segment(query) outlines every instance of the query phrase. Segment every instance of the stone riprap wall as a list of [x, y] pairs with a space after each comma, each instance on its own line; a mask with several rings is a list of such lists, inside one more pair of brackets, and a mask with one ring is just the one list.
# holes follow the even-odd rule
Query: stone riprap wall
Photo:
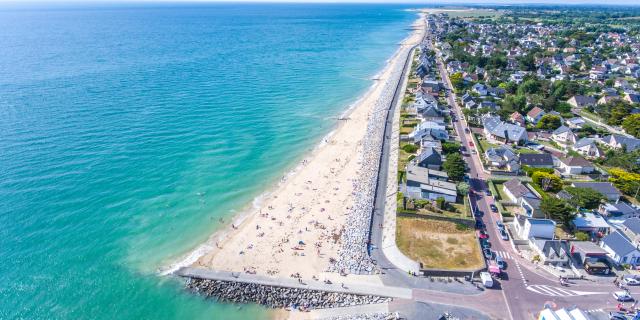
[[187, 289], [208, 298], [214, 298], [221, 302], [236, 303], [255, 303], [274, 308], [322, 309], [327, 308], [343, 307], [379, 303], [385, 303], [391, 301], [391, 298], [368, 295], [361, 295], [337, 292], [333, 292], [295, 288], [271, 286], [249, 283], [203, 279], [195, 278], [188, 278], [186, 285]]

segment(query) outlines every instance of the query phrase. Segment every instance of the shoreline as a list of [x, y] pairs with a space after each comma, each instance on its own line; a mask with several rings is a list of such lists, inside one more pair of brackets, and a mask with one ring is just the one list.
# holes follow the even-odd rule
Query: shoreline
[[[206, 241], [184, 255], [176, 261], [158, 270], [161, 275], [170, 275], [182, 267], [196, 265], [214, 268], [216, 263], [207, 264], [202, 262], [206, 256], [212, 257], [209, 262], [214, 260], [216, 254], [226, 251], [226, 243], [220, 247], [219, 243], [228, 241], [249, 230], [248, 223], [256, 219], [263, 211], [267, 202], [274, 202], [278, 197], [278, 192], [284, 195], [293, 196], [290, 192], [288, 194], [284, 191], [292, 181], [306, 169], [307, 165], [319, 157], [321, 153], [331, 146], [336, 146], [336, 134], [342, 133], [344, 139], [346, 125], [352, 121], [348, 118], [356, 113], [358, 117], [368, 120], [370, 115], [381, 111], [374, 108], [371, 99], [376, 97], [376, 92], [385, 87], [386, 83], [380, 78], [392, 71], [394, 66], [398, 63], [398, 58], [409, 41], [422, 31], [416, 27], [423, 23], [424, 13], [418, 13], [418, 17], [410, 26], [414, 29], [399, 43], [397, 48], [394, 52], [386, 61], [385, 65], [373, 76], [371, 86], [363, 93], [359, 95], [357, 100], [350, 104], [337, 118], [337, 122], [331, 130], [324, 136], [298, 160], [291, 165], [290, 169], [285, 171], [281, 179], [275, 182], [262, 193], [254, 198], [246, 205], [227, 223], [208, 237]], [[233, 271], [240, 271], [238, 263], [223, 264], [225, 268], [229, 268]], [[335, 255], [338, 249], [337, 245], [328, 250]], [[326, 268], [316, 269], [313, 274], [323, 273]], [[349, 173], [358, 174], [358, 169], [353, 170], [353, 164]], [[342, 180], [343, 184], [346, 182], [353, 183], [346, 174], [347, 178]], [[242, 247], [236, 246], [234, 251], [243, 252]], [[344, 227], [337, 221], [332, 227]], [[272, 232], [277, 234], [283, 232], [277, 228]], [[352, 199], [346, 195], [344, 203]], [[331, 226], [330, 221], [322, 221]], [[321, 219], [317, 217], [316, 224]], [[308, 200], [301, 203], [312, 202]], [[323, 207], [320, 212], [325, 212]], [[362, 129], [361, 126], [355, 129]], [[320, 248], [317, 253], [320, 255]], [[347, 162], [351, 161], [347, 157]], [[329, 215], [329, 220], [333, 220]]]

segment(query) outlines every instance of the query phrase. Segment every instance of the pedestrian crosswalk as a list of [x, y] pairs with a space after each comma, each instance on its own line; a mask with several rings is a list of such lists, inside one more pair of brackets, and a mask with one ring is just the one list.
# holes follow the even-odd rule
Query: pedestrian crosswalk
[[601, 308], [599, 309], [591, 309], [585, 311], [588, 313], [592, 313], [603, 312], [605, 311]]
[[579, 295], [574, 292], [574, 291], [563, 288], [556, 287], [544, 285], [529, 285], [526, 289], [539, 294], [550, 296], [555, 296], [564, 297], [575, 296]]
[[551, 286], [545, 285], [530, 285], [525, 288], [528, 290], [540, 294], [549, 296], [564, 297], [581, 296], [588, 295], [607, 294], [607, 292], [594, 292], [576, 291], [565, 288]]
[[504, 259], [513, 259], [513, 258], [509, 252], [505, 251], [500, 251], [496, 250], [495, 252], [497, 256], [499, 256]]

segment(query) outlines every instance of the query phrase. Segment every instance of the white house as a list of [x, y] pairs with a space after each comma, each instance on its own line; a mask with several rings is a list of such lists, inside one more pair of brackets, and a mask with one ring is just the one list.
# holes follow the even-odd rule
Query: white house
[[535, 125], [542, 117], [546, 114], [544, 110], [538, 107], [535, 107], [527, 113], [526, 118], [527, 121]]
[[606, 251], [609, 258], [618, 265], [629, 264], [635, 267], [640, 261], [640, 251], [631, 242], [631, 241], [622, 234], [618, 232], [613, 232], [602, 239], [601, 243], [601, 247]]
[[517, 215], [514, 221], [514, 227], [518, 235], [522, 239], [528, 239], [532, 237], [536, 238], [547, 239], [553, 239], [555, 232], [556, 224], [553, 220], [545, 219], [539, 219], [529, 218], [525, 216], [521, 215]]
[[604, 153], [597, 145], [594, 138], [583, 138], [579, 140], [573, 145], [569, 148], [579, 153], [583, 156], [589, 158], [599, 158], [604, 156]]
[[560, 158], [558, 162], [558, 171], [565, 175], [572, 175], [587, 174], [595, 171], [593, 164], [581, 157], [570, 157], [566, 158]]
[[575, 144], [577, 140], [577, 137], [572, 131], [569, 127], [563, 125], [561, 126], [552, 132], [551, 139], [554, 141], [560, 144], [565, 144], [563, 145], [571, 144]]

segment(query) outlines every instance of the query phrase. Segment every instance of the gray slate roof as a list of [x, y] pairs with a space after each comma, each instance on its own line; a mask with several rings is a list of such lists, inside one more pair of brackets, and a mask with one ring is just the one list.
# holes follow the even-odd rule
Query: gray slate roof
[[589, 188], [597, 191], [603, 194], [603, 195], [612, 194], [621, 194], [618, 190], [612, 183], [608, 182], [574, 182], [573, 185], [574, 187], [583, 188]]
[[484, 117], [483, 125], [492, 135], [497, 136], [501, 138], [506, 139], [508, 134], [508, 141], [518, 141], [523, 139], [527, 137], [527, 133], [526, 129], [520, 126], [508, 123], [501, 121], [499, 117], [494, 116]]
[[623, 225], [629, 229], [631, 231], [636, 234], [640, 234], [640, 218], [634, 217], [632, 218], [626, 219], [623, 223]]
[[548, 166], [552, 166], [553, 164], [553, 159], [551, 155], [552, 154], [545, 153], [541, 154], [521, 154], [520, 157], [520, 162], [522, 165], [535, 166], [539, 166], [543, 165]]
[[613, 232], [602, 239], [603, 243], [607, 245], [612, 250], [619, 255], [623, 256], [637, 249], [625, 236], [618, 232]]

